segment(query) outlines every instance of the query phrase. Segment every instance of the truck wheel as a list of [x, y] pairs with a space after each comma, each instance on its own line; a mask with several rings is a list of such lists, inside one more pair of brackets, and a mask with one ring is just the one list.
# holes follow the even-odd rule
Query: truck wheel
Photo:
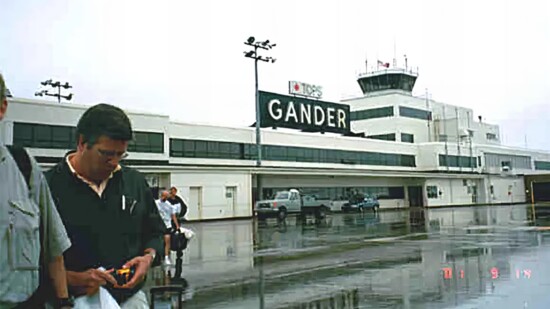
[[282, 208], [284, 209], [280, 209], [278, 213], [278, 220], [282, 221], [285, 220], [286, 216], [287, 216], [287, 212], [286, 209]]

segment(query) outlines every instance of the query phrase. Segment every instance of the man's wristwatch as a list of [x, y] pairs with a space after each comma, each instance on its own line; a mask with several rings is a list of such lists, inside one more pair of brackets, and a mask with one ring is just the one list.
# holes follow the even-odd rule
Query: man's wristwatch
[[74, 301], [72, 297], [70, 298], [57, 298], [55, 308], [73, 308], [74, 306]]

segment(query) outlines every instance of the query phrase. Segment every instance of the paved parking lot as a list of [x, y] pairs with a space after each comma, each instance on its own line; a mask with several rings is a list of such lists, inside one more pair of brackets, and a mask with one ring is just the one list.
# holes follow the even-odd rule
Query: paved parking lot
[[322, 221], [308, 220], [302, 221], [290, 216], [284, 222], [247, 220], [195, 223], [187, 225], [197, 233], [182, 259], [182, 275], [174, 281], [175, 267], [154, 269], [147, 285], [177, 284], [185, 287], [184, 308], [445, 308], [550, 308], [550, 296], [548, 292], [550, 268], [547, 263], [550, 259], [550, 211], [546, 214], [545, 208], [528, 205], [508, 206], [488, 206], [433, 209], [413, 209], [372, 213], [333, 214]]

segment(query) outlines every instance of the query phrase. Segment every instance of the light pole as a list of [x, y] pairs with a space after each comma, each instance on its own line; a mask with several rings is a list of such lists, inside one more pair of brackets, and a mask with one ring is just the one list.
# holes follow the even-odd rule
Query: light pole
[[35, 96], [48, 96], [57, 97], [59, 103], [61, 102], [61, 98], [66, 99], [64, 100], [70, 101], [72, 98], [73, 94], [71, 93], [68, 95], [61, 95], [61, 88], [68, 89], [72, 88], [72, 86], [67, 82], [66, 81], [64, 85], [59, 81], [52, 81], [52, 79], [51, 79], [41, 82], [41, 85], [46, 86], [50, 86], [53, 88], [57, 88], [57, 93], [50, 93], [47, 89], [45, 90], [41, 90], [35, 93]]
[[[256, 41], [254, 37], [250, 36], [244, 44], [253, 47], [253, 50], [247, 51], [244, 52], [244, 56], [248, 58], [254, 59], [255, 77], [255, 99], [256, 121], [255, 127], [256, 135], [256, 141], [257, 155], [256, 166], [259, 167], [261, 166], [262, 154], [261, 144], [260, 123], [260, 104], [259, 100], [258, 77], [258, 61], [261, 61], [274, 63], [276, 59], [269, 57], [263, 57], [258, 54], [258, 49], [270, 50], [277, 45], [269, 42], [269, 40], [263, 41]], [[256, 175], [257, 200], [262, 200], [262, 188], [259, 171], [258, 171]]]

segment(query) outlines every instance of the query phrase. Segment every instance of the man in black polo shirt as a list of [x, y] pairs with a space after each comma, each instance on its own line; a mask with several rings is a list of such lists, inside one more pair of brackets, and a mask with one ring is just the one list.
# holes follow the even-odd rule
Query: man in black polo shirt
[[[156, 254], [163, 251], [163, 239], [164, 225], [160, 217], [151, 191], [143, 175], [136, 170], [119, 164], [120, 160], [126, 157], [128, 145], [133, 136], [130, 120], [122, 110], [114, 106], [106, 104], [99, 104], [88, 109], [79, 120], [76, 131], [77, 141], [77, 150], [69, 152], [65, 158], [46, 174], [58, 210], [73, 245], [64, 254], [69, 290], [75, 296], [96, 294], [101, 286], [105, 287], [123, 308], [149, 308], [145, 294], [141, 291], [147, 272], [153, 263], [157, 263]], [[120, 287], [109, 271], [99, 270], [100, 266], [108, 270], [115, 268], [134, 268], [135, 273], [131, 280]]]
[[179, 212], [178, 212], [177, 216], [179, 221], [182, 222], [185, 220], [185, 216], [188, 210], [188, 208], [186, 204], [181, 197], [177, 195], [177, 188], [173, 185], [170, 189], [170, 195], [168, 199], [169, 202], [173, 205], [179, 204], [180, 206]]

